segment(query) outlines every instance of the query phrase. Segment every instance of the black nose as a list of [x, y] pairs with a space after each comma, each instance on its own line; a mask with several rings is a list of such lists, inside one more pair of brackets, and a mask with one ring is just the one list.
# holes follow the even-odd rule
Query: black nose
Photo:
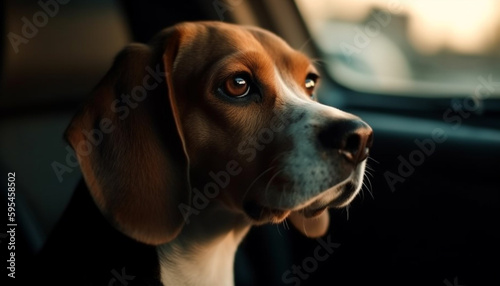
[[358, 164], [367, 158], [373, 141], [373, 132], [370, 126], [363, 121], [358, 119], [346, 120], [334, 120], [325, 125], [319, 132], [318, 137], [320, 144], [327, 149], [336, 149], [349, 161], [355, 164]]

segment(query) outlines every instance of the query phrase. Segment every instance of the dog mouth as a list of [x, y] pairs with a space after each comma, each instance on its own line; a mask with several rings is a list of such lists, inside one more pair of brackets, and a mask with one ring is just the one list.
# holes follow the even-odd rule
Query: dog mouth
[[266, 221], [270, 221], [274, 223], [278, 223], [284, 220], [291, 212], [291, 210], [286, 210], [267, 207], [262, 205], [255, 202], [246, 202], [243, 207], [244, 210], [248, 217], [252, 219], [253, 221], [257, 222], [261, 221], [265, 222]]
[[330, 199], [321, 197], [317, 199], [310, 204], [303, 208], [298, 210], [297, 212], [302, 215], [306, 218], [312, 218], [320, 216], [324, 211], [330, 208], [340, 208], [344, 207], [349, 204], [357, 193], [357, 186], [352, 182], [351, 181], [332, 188], [338, 189], [338, 195], [334, 199]]
[[349, 204], [355, 196], [357, 192], [357, 186], [351, 180], [332, 187], [324, 191], [317, 197], [294, 208], [286, 209], [276, 208], [265, 206], [254, 201], [244, 202], [243, 209], [249, 218], [256, 222], [261, 222], [270, 221], [274, 223], [278, 223], [284, 220], [293, 212], [307, 219], [319, 217], [329, 208], [342, 208]]

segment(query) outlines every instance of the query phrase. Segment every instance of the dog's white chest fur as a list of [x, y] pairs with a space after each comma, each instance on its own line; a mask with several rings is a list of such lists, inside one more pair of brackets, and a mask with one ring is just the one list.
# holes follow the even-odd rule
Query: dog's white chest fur
[[[214, 207], [205, 209], [206, 213], [202, 216], [193, 218], [180, 235], [173, 241], [157, 247], [160, 264], [161, 280], [164, 285], [195, 285], [199, 286], [210, 285], [230, 286], [234, 285], [234, 260], [237, 248], [239, 244], [250, 228], [249, 226], [243, 226], [244, 218], [240, 220], [229, 219], [220, 208], [213, 206]], [[200, 229], [209, 230], [203, 233], [203, 238], [190, 236], [194, 233], [199, 233]], [[218, 226], [208, 227], [210, 225], [209, 221], [216, 221], [220, 223]], [[221, 228], [227, 228], [226, 232], [220, 232]], [[243, 227], [234, 227], [240, 225]]]

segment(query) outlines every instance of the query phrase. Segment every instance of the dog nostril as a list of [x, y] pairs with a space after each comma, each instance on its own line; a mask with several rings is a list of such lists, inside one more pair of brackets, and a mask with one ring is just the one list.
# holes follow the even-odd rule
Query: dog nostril
[[352, 133], [345, 139], [345, 146], [338, 151], [345, 156], [348, 160], [356, 164], [357, 164], [363, 161], [367, 158], [369, 154], [369, 150], [373, 143], [373, 133], [370, 127], [366, 126], [359, 128]]
[[359, 135], [355, 133], [354, 134], [350, 134], [345, 141], [345, 144], [342, 149], [344, 151], [346, 151], [350, 153], [355, 157], [359, 151], [360, 152], [361, 152], [360, 147], [361, 143], [360, 145], [361, 140], [360, 135]]
[[350, 133], [346, 138], [343, 145], [339, 150], [340, 155], [341, 154], [350, 161], [356, 164], [364, 160], [367, 156], [368, 151], [365, 145], [362, 141], [362, 136], [357, 133]]
[[343, 121], [337, 121], [331, 123], [318, 134], [318, 138], [324, 148], [329, 149], [337, 149], [339, 153], [343, 155], [347, 160], [355, 164], [360, 163], [368, 157], [369, 149], [372, 145], [373, 137], [372, 129], [364, 122], [360, 120], [347, 120]]

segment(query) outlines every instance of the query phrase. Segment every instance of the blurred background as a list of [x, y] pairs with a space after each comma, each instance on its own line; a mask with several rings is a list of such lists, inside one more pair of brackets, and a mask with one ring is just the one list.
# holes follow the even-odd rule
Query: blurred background
[[[68, 150], [62, 134], [79, 104], [109, 68], [115, 55], [130, 41], [146, 42], [161, 29], [181, 21], [212, 20], [259, 26], [275, 32], [296, 48], [314, 58], [323, 78], [318, 98], [322, 102], [359, 115], [372, 126], [375, 132], [375, 144], [369, 162], [370, 168], [364, 191], [347, 210], [331, 210], [332, 224], [328, 236], [341, 246], [324, 261], [308, 266], [306, 262], [319, 244], [282, 225], [255, 228], [244, 241], [236, 259], [236, 285], [496, 285], [500, 283], [498, 274], [500, 195], [498, 168], [500, 159], [500, 2], [495, 0], [226, 0], [146, 1], [76, 0], [8, 0], [0, 3], [0, 27], [3, 36], [0, 41], [0, 170], [6, 180], [6, 172], [16, 172], [16, 215], [19, 224], [18, 231], [19, 275], [24, 275], [22, 265], [39, 251], [68, 202], [81, 175], [78, 168], [60, 169], [60, 164], [66, 164]], [[301, 276], [290, 272], [294, 264], [310, 270]], [[417, 142], [434, 142], [432, 152], [425, 152]], [[7, 204], [7, 188], [0, 190], [3, 205]], [[438, 131], [445, 139], [438, 143], [433, 136]], [[0, 235], [0, 246], [5, 249]]]
[[313, 1], [301, 0], [297, 2], [312, 36], [320, 49], [329, 56], [325, 58], [329, 70], [336, 74], [338, 79], [359, 89], [389, 93], [408, 94], [418, 93], [445, 96], [453, 96], [466, 90], [473, 90], [477, 82], [476, 78], [478, 74], [490, 74], [495, 72], [500, 62], [500, 2], [493, 0], [470, 1], [466, 0], [452, 1], [441, 0], [435, 1], [425, 0], [421, 1], [401, 0], [397, 1], [377, 0], [358, 0], [354, 1], [332, 0], [321, 0]]

